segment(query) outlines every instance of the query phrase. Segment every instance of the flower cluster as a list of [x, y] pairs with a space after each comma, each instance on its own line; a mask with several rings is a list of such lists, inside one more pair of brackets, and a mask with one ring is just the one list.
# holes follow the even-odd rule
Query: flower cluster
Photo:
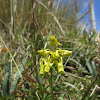
[[[40, 58], [40, 74], [43, 74], [49, 72], [51, 68], [54, 64], [57, 66], [57, 72], [60, 73], [64, 73], [63, 61], [63, 57], [65, 56], [69, 56], [72, 55], [72, 51], [64, 50], [63, 50], [59, 48], [58, 49], [52, 50], [48, 49], [42, 50], [38, 50], [38, 53], [44, 57]], [[55, 39], [51, 34], [50, 38], [50, 42], [51, 46], [56, 47], [59, 45], [63, 45], [56, 40], [58, 39]]]

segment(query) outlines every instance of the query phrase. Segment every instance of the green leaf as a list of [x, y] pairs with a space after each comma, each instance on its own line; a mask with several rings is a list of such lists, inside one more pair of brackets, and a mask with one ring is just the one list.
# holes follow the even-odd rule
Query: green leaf
[[7, 69], [6, 73], [4, 77], [3, 84], [3, 96], [7, 95], [8, 93], [9, 95], [9, 80], [11, 69], [11, 64], [10, 61], [7, 65]]
[[92, 63], [93, 73], [94, 71], [94, 77], [97, 73], [96, 66], [95, 67], [94, 61], [90, 62]]
[[7, 71], [5, 72], [9, 72], [10, 75], [11, 69], [11, 65], [10, 61], [7, 65]]
[[85, 61], [86, 59], [86, 64], [88, 68], [90, 73], [93, 75], [93, 70], [90, 64], [88, 59], [86, 57]]
[[10, 93], [15, 90], [16, 86], [17, 83], [20, 77], [20, 74], [21, 73], [24, 71], [23, 66], [20, 66], [19, 71], [20, 69], [20, 73], [19, 72], [18, 70], [15, 75], [12, 76], [12, 80], [11, 85]]
[[7, 72], [4, 77], [3, 84], [3, 88], [2, 86], [3, 92], [3, 96], [6, 96], [9, 92], [9, 74], [10, 76], [9, 72]]

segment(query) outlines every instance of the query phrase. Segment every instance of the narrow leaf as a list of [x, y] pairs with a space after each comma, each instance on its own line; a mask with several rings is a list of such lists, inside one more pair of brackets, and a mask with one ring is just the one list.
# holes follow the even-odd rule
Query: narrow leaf
[[3, 96], [6, 96], [9, 92], [9, 75], [11, 75], [7, 72], [4, 77], [3, 84], [3, 88], [2, 86], [3, 92]]

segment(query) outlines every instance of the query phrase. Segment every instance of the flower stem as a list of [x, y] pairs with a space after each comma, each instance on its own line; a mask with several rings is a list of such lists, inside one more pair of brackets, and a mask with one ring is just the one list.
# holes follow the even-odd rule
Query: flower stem
[[51, 90], [51, 100], [54, 100], [53, 95], [53, 84], [52, 80], [53, 76], [53, 69], [51, 67], [51, 80], [50, 84]]

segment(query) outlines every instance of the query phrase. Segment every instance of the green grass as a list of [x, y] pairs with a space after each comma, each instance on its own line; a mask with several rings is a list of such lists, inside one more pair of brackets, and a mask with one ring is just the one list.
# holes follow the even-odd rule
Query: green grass
[[[84, 26], [85, 21], [85, 17], [77, 21], [77, 14], [81, 11], [83, 2], [77, 1], [78, 11], [77, 13], [75, 3], [71, 0], [64, 6], [63, 5], [64, 0], [58, 5], [53, 5], [54, 0], [50, 0], [52, 1], [51, 5], [48, 5], [48, 0], [44, 0], [41, 3], [39, 0], [35, 0], [32, 9], [32, 1], [26, 0], [19, 1], [13, 2], [10, 0], [5, 1], [0, 0], [0, 56], [0, 98], [1, 100], [5, 98], [16, 99], [48, 100], [52, 99], [51, 98], [50, 91], [50, 73], [46, 74], [44, 79], [39, 73], [39, 62], [40, 56], [37, 52], [38, 50], [43, 49], [51, 48], [49, 44], [49, 39], [50, 35], [54, 35], [63, 46], [60, 48], [73, 51], [72, 57], [64, 57], [64, 65], [66, 62], [65, 69], [65, 74], [56, 74], [58, 73], [53, 74], [53, 91], [55, 100], [81, 100], [85, 92], [92, 83], [100, 68], [99, 67], [100, 53], [98, 44], [100, 40], [96, 41], [97, 33], [87, 32], [84, 30], [82, 30], [82, 26]], [[98, 90], [97, 90], [91, 95], [92, 92], [96, 85], [99, 85], [100, 80], [99, 76], [90, 88], [85, 100], [95, 98], [95, 100], [100, 97]], [[11, 68], [8, 72], [8, 66], [9, 62]], [[11, 22], [11, 16], [14, 19]], [[78, 25], [80, 22], [80, 26]], [[6, 95], [5, 97], [4, 92]]]

